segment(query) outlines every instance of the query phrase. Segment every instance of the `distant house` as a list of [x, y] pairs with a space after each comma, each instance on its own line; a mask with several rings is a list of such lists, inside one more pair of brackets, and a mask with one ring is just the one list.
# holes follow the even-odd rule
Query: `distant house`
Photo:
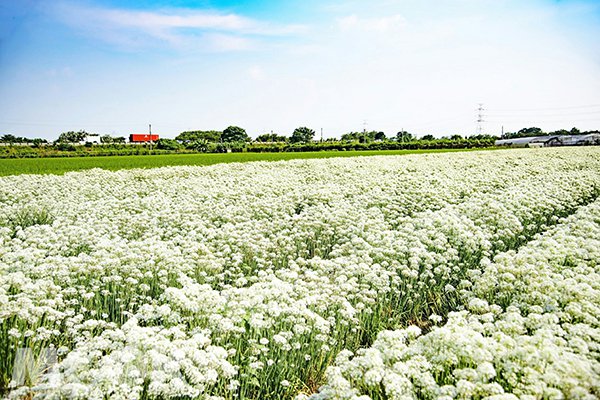
[[548, 136], [526, 137], [509, 139], [495, 140], [495, 146], [520, 147], [546, 147], [569, 146], [596, 145], [600, 145], [600, 134], [592, 133], [593, 134], [577, 135], [558, 135]]
[[129, 142], [132, 143], [145, 143], [158, 141], [159, 137], [159, 135], [155, 134], [149, 135], [151, 134], [131, 134], [129, 138]]
[[84, 145], [88, 143], [95, 144], [99, 144], [101, 143], [100, 136], [99, 134], [87, 134], [85, 137], [79, 144]]

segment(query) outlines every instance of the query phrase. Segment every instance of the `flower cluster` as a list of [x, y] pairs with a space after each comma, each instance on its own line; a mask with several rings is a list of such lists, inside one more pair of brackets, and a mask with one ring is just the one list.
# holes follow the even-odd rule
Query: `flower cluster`
[[[11, 387], [12, 365], [18, 348], [59, 348], [58, 378], [37, 387], [53, 395], [77, 398], [292, 398], [299, 394], [313, 395], [326, 378], [327, 385], [316, 396], [329, 398], [390, 397], [479, 397], [511, 394], [552, 396], [555, 388], [568, 397], [597, 393], [597, 349], [598, 284], [595, 200], [600, 193], [600, 152], [594, 148], [555, 149], [326, 159], [119, 171], [92, 170], [56, 176], [25, 175], [0, 178], [0, 367], [0, 390]], [[541, 375], [546, 381], [531, 389]], [[13, 219], [14, 213], [33, 217]]]
[[339, 354], [334, 366], [327, 371], [327, 385], [312, 399], [340, 399], [379, 398], [396, 399], [421, 398], [492, 398], [496, 399], [539, 398], [564, 398], [593, 399], [600, 395], [600, 270], [600, 200], [581, 209], [523, 247], [496, 255], [493, 261], [481, 260], [482, 274], [472, 281], [472, 289], [464, 292], [465, 311], [450, 313], [445, 324], [434, 327], [424, 335], [414, 326], [399, 330], [381, 332], [373, 345], [354, 354], [345, 350]]

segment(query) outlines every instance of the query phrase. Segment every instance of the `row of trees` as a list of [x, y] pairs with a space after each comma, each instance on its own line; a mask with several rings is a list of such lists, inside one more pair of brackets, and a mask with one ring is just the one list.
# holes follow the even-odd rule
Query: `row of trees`
[[106, 144], [111, 144], [116, 143], [121, 144], [126, 143], [126, 138], [121, 136], [115, 137], [108, 135], [103, 135], [101, 136], [97, 134], [89, 133], [84, 130], [78, 131], [70, 131], [61, 133], [59, 137], [54, 143], [79, 143], [84, 142], [90, 137], [99, 137], [100, 142]]
[[[306, 144], [314, 142], [315, 131], [306, 127], [297, 127], [289, 137], [272, 132], [260, 135], [253, 141], [242, 127], [230, 126], [222, 131], [211, 130], [203, 131], [186, 131], [181, 133], [174, 139], [160, 139], [157, 143], [158, 149], [173, 150], [186, 149], [194, 151], [205, 151], [209, 148], [215, 148], [215, 144], [221, 144], [227, 148], [238, 147], [248, 142], [261, 143]], [[358, 143], [365, 144], [379, 142], [398, 142], [403, 143], [441, 140], [431, 135], [425, 135], [419, 138], [403, 129], [394, 136], [388, 138], [385, 133], [381, 131], [350, 132], [342, 135], [340, 140], [328, 138], [327, 142]], [[98, 137], [100, 143], [118, 145], [126, 143], [126, 138], [121, 136], [100, 135], [89, 133], [84, 130], [62, 132], [54, 144], [60, 146], [86, 142], [91, 137]], [[562, 129], [550, 132], [543, 132], [541, 128], [531, 127], [522, 129], [516, 132], [508, 132], [503, 135], [503, 139], [550, 135], [571, 135], [593, 133], [598, 133], [598, 131], [581, 132], [576, 127], [569, 130]], [[0, 143], [11, 144], [24, 144], [39, 146], [48, 144], [47, 140], [38, 138], [32, 139], [6, 134], [0, 137]], [[459, 135], [444, 136], [440, 139], [457, 140], [469, 139], [489, 142], [499, 138], [492, 135], [477, 135], [466, 137]]]
[[[204, 152], [209, 153], [232, 152], [274, 152], [368, 150], [459, 148], [490, 147], [495, 142], [491, 137], [465, 140], [457, 134], [449, 138], [437, 139], [430, 135], [419, 139], [405, 131], [401, 131], [391, 138], [387, 138], [384, 132], [353, 132], [343, 135], [342, 140], [330, 139], [323, 141], [315, 141], [315, 131], [307, 127], [300, 127], [294, 130], [290, 137], [273, 133], [263, 134], [253, 141], [242, 127], [230, 126], [222, 131], [188, 131], [180, 133], [175, 139], [161, 138], [152, 146], [134, 146], [126, 144], [126, 138], [107, 135], [92, 134], [83, 130], [63, 132], [56, 141], [51, 144], [42, 139], [44, 145], [34, 146], [0, 146], [0, 158], [47, 157], [75, 156], [114, 155], [158, 154], [167, 154], [175, 152]], [[11, 144], [32, 143], [30, 139], [15, 137], [11, 135], [0, 136], [0, 142]], [[92, 142], [105, 144], [101, 146], [94, 146]]]
[[126, 143], [126, 138], [122, 136], [118, 136], [114, 137], [109, 135], [102, 135], [104, 136], [100, 136], [100, 139], [101, 143], [108, 144], [122, 144]]
[[[236, 126], [231, 126], [223, 131], [188, 131], [180, 133], [174, 140], [166, 139], [159, 140], [159, 147], [167, 145], [172, 148], [178, 143], [188, 149], [196, 149], [201, 150], [211, 143], [246, 143], [252, 141], [244, 129]], [[384, 132], [376, 131], [350, 132], [342, 135], [340, 140], [334, 139], [327, 139], [328, 142], [338, 142], [349, 143], [353, 142], [362, 143], [368, 143], [389, 141], [406, 143], [416, 141], [428, 141], [441, 140], [431, 135], [426, 135], [420, 138], [406, 131], [403, 130], [398, 132], [395, 136], [388, 138]], [[253, 142], [260, 143], [304, 144], [313, 142], [315, 135], [315, 131], [306, 127], [299, 127], [294, 130], [291, 136], [286, 136], [275, 133], [268, 133], [259, 135]], [[490, 135], [478, 135], [469, 137], [469, 139], [482, 140], [493, 140], [498, 138]], [[447, 140], [462, 140], [467, 138], [460, 135], [452, 135], [452, 136], [440, 138]]]
[[[168, 139], [160, 139], [157, 144], [158, 148], [174, 149], [179, 145], [191, 150], [205, 151], [210, 144], [238, 144], [251, 142], [252, 140], [243, 128], [236, 126], [229, 126], [225, 130], [221, 131], [210, 130], [206, 131], [186, 131], [179, 134], [174, 140]], [[258, 136], [255, 142], [262, 143], [308, 143], [312, 141], [315, 135], [314, 130], [306, 127], [299, 127], [288, 137], [274, 133], [264, 134]]]
[[32, 145], [36, 146], [48, 143], [47, 139], [37, 138], [31, 138], [21, 137], [10, 134], [6, 134], [1, 136], [0, 137], [0, 143], [11, 144], [11, 145], [18, 144], [25, 144]]
[[[406, 131], [402, 130], [392, 137], [387, 137], [384, 132], [377, 131], [352, 132], [341, 135], [341, 141], [346, 142], [352, 142], [356, 141], [360, 143], [368, 143], [380, 141], [389, 141], [408, 142], [418, 140], [435, 140], [436, 138], [432, 135], [426, 135], [419, 139], [414, 135]], [[453, 135], [457, 139], [461, 139], [461, 135]]]
[[[84, 142], [90, 137], [99, 136], [100, 143], [126, 143], [126, 137], [114, 137], [107, 135], [100, 136], [97, 134], [92, 134], [82, 130], [78, 131], [70, 131], [61, 133], [58, 138], [53, 144], [79, 143]], [[49, 144], [48, 140], [40, 138], [30, 138], [17, 136], [10, 134], [6, 134], [1, 136], [0, 137], [0, 143], [11, 144], [15, 145], [20, 144], [36, 145]]]
[[[188, 131], [180, 133], [174, 140], [186, 146], [198, 141], [204, 141], [214, 143], [219, 143], [250, 142], [252, 140], [244, 129], [237, 126], [230, 126], [223, 131], [216, 131], [212, 130], [206, 131]], [[279, 142], [302, 143], [309, 142], [313, 140], [315, 133], [312, 129], [305, 127], [300, 127], [295, 129], [290, 138], [288, 137], [274, 133], [259, 135], [255, 141], [264, 143], [273, 142]]]

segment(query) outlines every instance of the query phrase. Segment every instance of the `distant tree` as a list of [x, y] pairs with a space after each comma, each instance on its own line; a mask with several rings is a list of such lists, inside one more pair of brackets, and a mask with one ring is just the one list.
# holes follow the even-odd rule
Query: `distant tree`
[[104, 144], [122, 144], [126, 143], [126, 138], [121, 136], [117, 136], [103, 135], [101, 136], [100, 137], [100, 142]]
[[109, 135], [104, 135], [100, 137], [100, 142], [104, 144], [108, 144], [113, 143], [113, 138]]
[[526, 137], [545, 136], [549, 134], [543, 132], [541, 128], [535, 127], [531, 127], [529, 128], [525, 128], [521, 129], [517, 132], [506, 132], [502, 137], [502, 138], [507, 139], [518, 138], [522, 137]]
[[363, 132], [362, 136], [359, 140], [359, 142], [364, 143], [369, 143], [375, 140], [375, 136], [380, 132], [374, 131], [365, 131], [367, 132]]
[[258, 136], [257, 137], [255, 140], [257, 142], [265, 143], [267, 142], [271, 142], [271, 134], [267, 134], [269, 133], [265, 134], [262, 134]]
[[496, 136], [491, 135], [487, 134], [479, 134], [475, 135], [471, 135], [468, 139], [477, 140], [494, 140], [499, 138]]
[[341, 136], [341, 141], [345, 141], [349, 142], [354, 141], [358, 141], [361, 135], [361, 133], [359, 132], [348, 132], [350, 133], [346, 133]]
[[265, 133], [267, 134], [262, 134], [257, 137], [256, 140], [257, 142], [261, 142], [265, 143], [270, 142], [286, 142], [288, 141], [288, 137], [274, 133]]
[[47, 144], [49, 142], [45, 139], [39, 138], [35, 138], [31, 140], [31, 144], [32, 143], [34, 147], [39, 147], [43, 144]]
[[204, 139], [200, 139], [188, 143], [186, 146], [187, 149], [189, 149], [200, 152], [207, 152], [209, 147], [210, 142]]
[[244, 129], [236, 126], [230, 126], [224, 130], [221, 137], [221, 140], [226, 143], [239, 142], [245, 142], [251, 140]]
[[517, 133], [518, 137], [528, 137], [539, 136], [543, 136], [545, 135], [542, 129], [537, 127], [531, 127], [529, 128], [524, 128], [518, 131]]
[[187, 146], [189, 143], [194, 142], [199, 140], [202, 141], [212, 142], [215, 143], [220, 141], [223, 132], [219, 131], [210, 130], [208, 131], [186, 131], [179, 134], [176, 138], [174, 139]]
[[312, 141], [313, 138], [315, 134], [314, 130], [311, 129], [306, 127], [300, 127], [295, 129], [291, 136], [290, 141], [292, 143], [306, 143]]
[[562, 129], [559, 130], [547, 133], [550, 135], [569, 135], [571, 134], [568, 130]]
[[0, 143], [17, 144], [33, 144], [34, 146], [38, 146], [44, 143], [48, 143], [46, 139], [38, 138], [30, 139], [32, 138], [21, 137], [10, 134], [6, 134], [1, 136], [0, 137]]
[[18, 138], [15, 136], [11, 134], [5, 134], [0, 137], [0, 142], [3, 143], [7, 143], [13, 145], [11, 144], [17, 143]]
[[174, 139], [162, 138], [156, 142], [156, 146], [158, 149], [169, 150], [176, 150], [180, 149], [184, 146], [183, 145]]
[[396, 140], [400, 142], [406, 142], [411, 141], [415, 139], [414, 135], [406, 131], [401, 131], [396, 133]]
[[431, 141], [435, 140], [435, 137], [433, 135], [429, 134], [422, 136], [421, 139], [421, 140], [426, 141]]
[[385, 133], [380, 131], [381, 132], [377, 132], [374, 136], [374, 139], [378, 141], [382, 141], [386, 140], [386, 136]]
[[365, 131], [363, 132], [350, 132], [342, 135], [341, 140], [350, 142], [357, 141], [361, 143], [368, 143], [376, 140], [376, 136], [383, 134], [383, 138], [386, 135], [382, 132], [372, 131]]
[[464, 138], [459, 134], [454, 134], [450, 136], [450, 139], [453, 140], [461, 140]]
[[290, 139], [287, 136], [283, 135], [273, 134], [273, 136], [272, 138], [274, 142], [286, 142]]
[[581, 134], [580, 130], [578, 128], [574, 127], [570, 130], [570, 134], [573, 135], [577, 135]]
[[81, 130], [77, 132], [71, 131], [61, 133], [57, 141], [57, 143], [77, 143], [83, 141], [90, 134], [83, 130]]

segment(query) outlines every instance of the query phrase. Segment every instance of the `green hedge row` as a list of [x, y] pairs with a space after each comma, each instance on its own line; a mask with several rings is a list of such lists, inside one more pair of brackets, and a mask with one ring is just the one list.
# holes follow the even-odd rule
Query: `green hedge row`
[[484, 148], [494, 146], [494, 140], [474, 140], [470, 139], [452, 140], [441, 139], [430, 141], [417, 141], [405, 142], [387, 141], [366, 143], [352, 142], [328, 142], [316, 143], [294, 144], [280, 143], [266, 144], [254, 143], [246, 147], [246, 151], [251, 152], [296, 152], [319, 151], [325, 151], [374, 150], [407, 150], [430, 149], [451, 149], [474, 148]]
[[95, 146], [75, 145], [42, 146], [38, 147], [16, 145], [12, 146], [0, 146], [0, 158], [30, 158], [63, 157], [114, 156], [160, 154], [246, 152], [253, 152], [257, 153], [266, 152], [304, 152], [327, 151], [376, 150], [407, 150], [430, 149], [448, 149], [481, 148], [494, 146], [494, 140], [459, 139], [461, 140], [438, 139], [430, 141], [414, 141], [408, 142], [386, 141], [368, 143], [333, 141], [295, 144], [280, 143], [207, 143], [204, 147], [193, 149], [178, 148], [178, 149], [156, 147], [150, 152], [147, 146], [122, 144]]

